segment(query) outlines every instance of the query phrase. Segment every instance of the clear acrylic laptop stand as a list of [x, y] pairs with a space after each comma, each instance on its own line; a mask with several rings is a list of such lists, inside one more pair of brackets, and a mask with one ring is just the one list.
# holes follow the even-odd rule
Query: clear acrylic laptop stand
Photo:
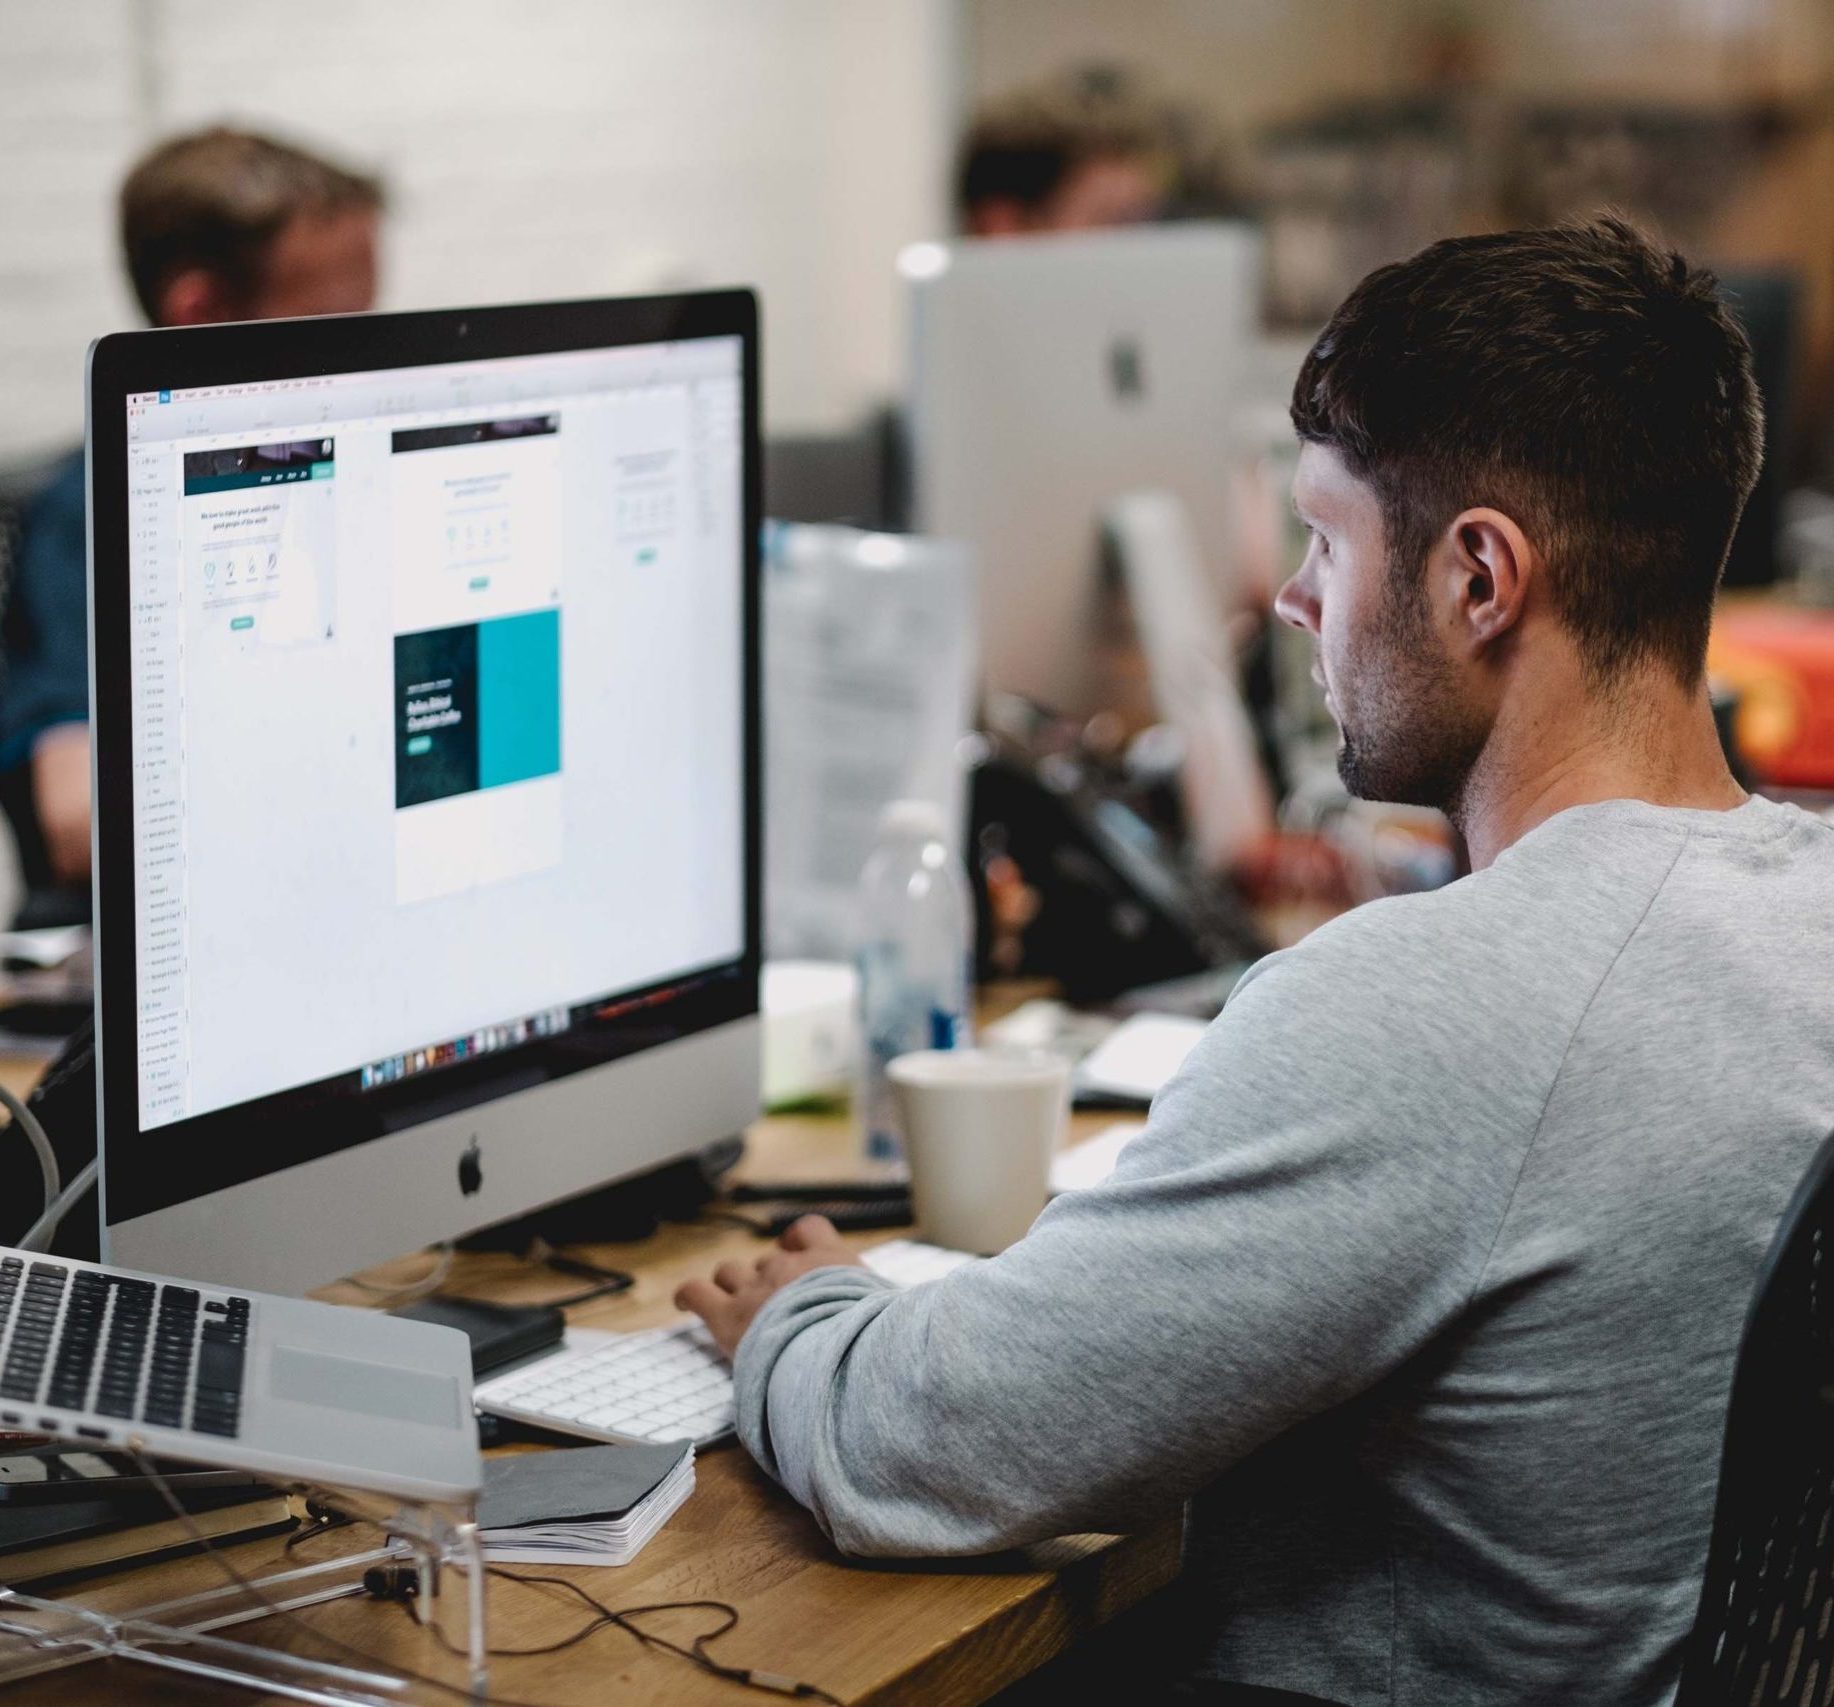
[[[107, 1608], [77, 1599], [45, 1599], [0, 1587], [0, 1684], [104, 1658], [136, 1662], [327, 1707], [385, 1707], [471, 1695], [481, 1703], [488, 1693], [485, 1575], [474, 1503], [394, 1507], [353, 1492], [312, 1490], [315, 1501], [355, 1518], [379, 1524], [391, 1538], [388, 1544], [294, 1569], [232, 1581], [226, 1568], [220, 1585], [173, 1599], [141, 1604], [133, 1599], [131, 1576], [110, 1585]], [[215, 1635], [217, 1630], [363, 1592], [365, 1572], [379, 1565], [412, 1567], [419, 1591], [411, 1602], [417, 1621], [438, 1627], [445, 1648], [465, 1657], [466, 1683], [447, 1685], [409, 1673], [389, 1673], [379, 1661], [312, 1659]], [[462, 1593], [440, 1592], [455, 1571]], [[323, 1651], [332, 1655], [340, 1645], [327, 1636]]]

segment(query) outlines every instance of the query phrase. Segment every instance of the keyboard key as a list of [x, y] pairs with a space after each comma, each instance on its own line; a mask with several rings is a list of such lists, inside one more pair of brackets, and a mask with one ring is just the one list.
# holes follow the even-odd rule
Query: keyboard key
[[219, 1389], [228, 1392], [240, 1392], [243, 1378], [243, 1350], [239, 1347], [210, 1338], [211, 1330], [206, 1329], [198, 1354], [196, 1381], [199, 1388]]
[[33, 1262], [27, 1271], [17, 1310], [17, 1319], [4, 1368], [0, 1368], [0, 1397], [29, 1401], [36, 1399], [50, 1348], [51, 1332], [58, 1314], [70, 1272], [58, 1266]]
[[591, 1415], [584, 1419], [594, 1426], [612, 1432], [623, 1432], [648, 1438], [649, 1432], [656, 1424], [657, 1418], [647, 1410], [634, 1414], [625, 1409], [613, 1407]]

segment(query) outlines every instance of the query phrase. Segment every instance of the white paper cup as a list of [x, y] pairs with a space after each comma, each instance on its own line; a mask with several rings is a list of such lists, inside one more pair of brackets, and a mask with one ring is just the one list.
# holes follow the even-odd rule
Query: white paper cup
[[1023, 1236], [1047, 1201], [1051, 1165], [1067, 1120], [1070, 1068], [1066, 1060], [1042, 1054], [1007, 1054], [963, 1050], [919, 1052], [898, 1057], [889, 1064], [888, 1074], [901, 1119], [917, 1226], [924, 1239], [952, 1248], [990, 1256]]

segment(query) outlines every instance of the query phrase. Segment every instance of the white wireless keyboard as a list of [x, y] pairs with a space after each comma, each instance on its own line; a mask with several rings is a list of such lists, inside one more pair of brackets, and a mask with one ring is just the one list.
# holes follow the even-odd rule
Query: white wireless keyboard
[[[699, 1319], [689, 1318], [669, 1327], [628, 1334], [569, 1328], [560, 1351], [478, 1383], [473, 1396], [477, 1409], [523, 1423], [596, 1440], [652, 1442], [690, 1440], [700, 1447], [729, 1434], [735, 1421], [730, 1366]], [[900, 1238], [862, 1252], [867, 1267], [900, 1286], [936, 1279], [974, 1258], [961, 1252]]]

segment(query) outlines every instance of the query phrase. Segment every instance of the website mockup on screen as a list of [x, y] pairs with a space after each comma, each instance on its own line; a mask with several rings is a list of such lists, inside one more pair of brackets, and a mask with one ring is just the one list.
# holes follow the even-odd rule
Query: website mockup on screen
[[144, 1129], [353, 1073], [366, 1089], [567, 1028], [579, 1010], [735, 961], [745, 949], [744, 625], [741, 340], [714, 336], [662, 344], [138, 395], [128, 402], [139, 1098]]

